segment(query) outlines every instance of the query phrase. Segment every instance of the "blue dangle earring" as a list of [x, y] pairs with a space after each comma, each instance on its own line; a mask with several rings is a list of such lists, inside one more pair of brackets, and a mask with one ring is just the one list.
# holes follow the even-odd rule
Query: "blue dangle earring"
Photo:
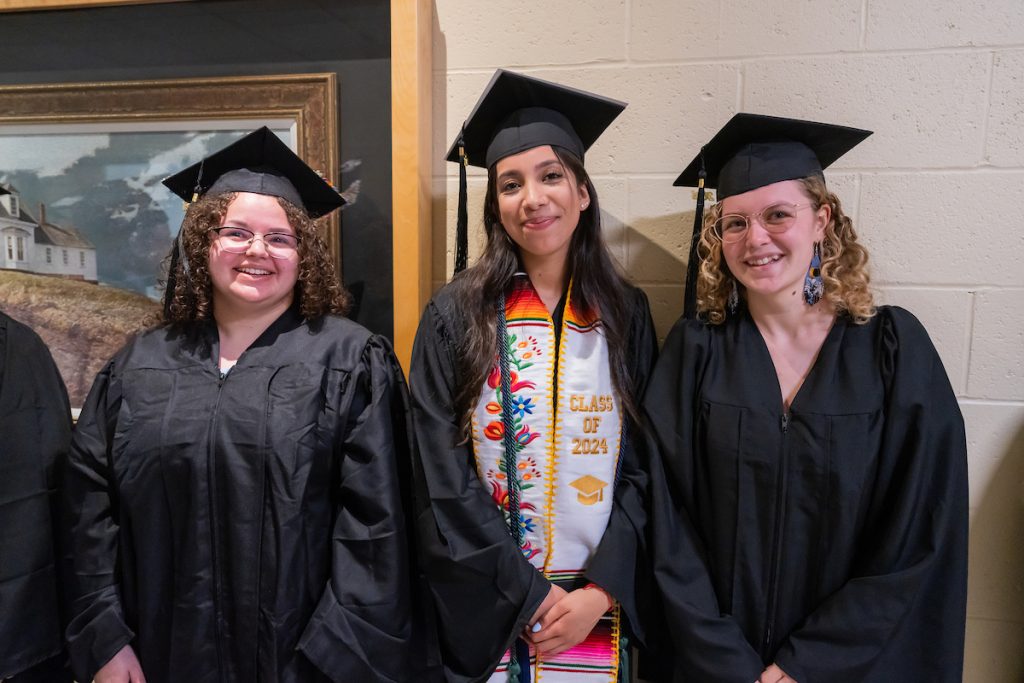
[[739, 300], [738, 289], [737, 284], [735, 279], [733, 279], [730, 291], [727, 298], [727, 309], [730, 314], [735, 314], [738, 308]]
[[816, 242], [813, 249], [813, 254], [811, 262], [805, 278], [803, 293], [806, 304], [813, 307], [821, 298], [823, 294], [823, 281], [821, 273], [820, 243]]

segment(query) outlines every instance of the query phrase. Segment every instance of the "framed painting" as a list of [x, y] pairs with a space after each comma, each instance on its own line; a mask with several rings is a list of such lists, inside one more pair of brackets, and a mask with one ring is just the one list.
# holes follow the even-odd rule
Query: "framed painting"
[[[161, 179], [217, 150], [260, 125], [267, 125], [313, 167], [321, 170], [330, 182], [338, 183], [336, 74], [324, 74], [0, 87], [0, 308], [33, 327], [50, 347], [67, 386], [73, 409], [79, 409], [97, 371], [132, 334], [158, 319], [161, 265], [184, 215], [183, 203], [162, 186]], [[340, 264], [339, 220], [336, 213], [327, 228], [327, 241]]]

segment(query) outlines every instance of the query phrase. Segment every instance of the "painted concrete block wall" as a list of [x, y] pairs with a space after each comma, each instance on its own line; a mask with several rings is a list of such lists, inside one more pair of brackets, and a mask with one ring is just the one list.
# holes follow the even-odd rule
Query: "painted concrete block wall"
[[[673, 179], [706, 140], [735, 112], [747, 111], [836, 122], [875, 130], [875, 134], [826, 173], [872, 255], [872, 276], [880, 302], [904, 305], [924, 321], [941, 355], [965, 416], [969, 443], [971, 527], [969, 611], [965, 680], [989, 683], [1024, 681], [1024, 200], [1024, 3], [1020, 0], [783, 0], [696, 2], [683, 0], [585, 0], [498, 2], [492, 0], [435, 0], [434, 61], [434, 282], [439, 287], [452, 272], [458, 168], [443, 162], [444, 153], [496, 66], [511, 68], [627, 101], [630, 107], [588, 153], [587, 164], [601, 197], [605, 223], [614, 254], [649, 295], [660, 335], [665, 334], [681, 310], [682, 283], [694, 206], [691, 190], [670, 187]], [[471, 259], [479, 253], [484, 175], [471, 169], [470, 195]]]

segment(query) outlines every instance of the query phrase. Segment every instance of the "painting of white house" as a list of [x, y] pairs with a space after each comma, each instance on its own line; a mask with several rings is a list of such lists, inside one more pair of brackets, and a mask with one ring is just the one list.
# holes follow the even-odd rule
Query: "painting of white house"
[[83, 234], [72, 226], [60, 226], [47, 221], [45, 205], [40, 204], [37, 215], [32, 215], [22, 204], [17, 189], [0, 183], [0, 240], [2, 247], [0, 254], [0, 268], [86, 281], [97, 283], [96, 248]]
[[184, 216], [184, 203], [161, 184], [165, 177], [226, 146], [254, 128], [266, 124], [294, 149], [294, 129], [289, 121], [220, 121], [197, 124], [179, 121], [138, 123], [0, 125], [0, 310], [33, 327], [50, 347], [68, 388], [72, 406], [80, 406], [98, 369], [136, 332], [159, 321], [163, 263]]

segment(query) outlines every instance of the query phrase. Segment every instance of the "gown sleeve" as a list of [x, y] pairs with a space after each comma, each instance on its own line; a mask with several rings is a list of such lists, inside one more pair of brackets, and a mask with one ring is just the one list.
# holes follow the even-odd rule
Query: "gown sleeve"
[[111, 361], [97, 376], [87, 398], [75, 429], [70, 452], [63, 474], [62, 517], [70, 533], [68, 544], [69, 559], [65, 561], [64, 578], [69, 599], [70, 622], [66, 630], [66, 639], [73, 670], [78, 680], [88, 680], [124, 646], [130, 643], [135, 635], [124, 617], [118, 580], [119, 528], [115, 487], [111, 480], [110, 455], [116, 420], [121, 404], [121, 383], [115, 372], [115, 361]]
[[333, 681], [404, 681], [415, 663], [410, 661], [419, 634], [413, 628], [414, 601], [408, 542], [403, 509], [403, 482], [399, 475], [408, 458], [407, 407], [403, 376], [387, 341], [373, 336], [364, 349], [358, 369], [350, 376], [345, 392], [351, 394], [344, 434], [338, 447], [340, 462], [333, 533], [331, 577], [297, 647], [310, 661]]
[[423, 314], [414, 343], [410, 375], [414, 431], [414, 473], [416, 480], [417, 534], [424, 568], [430, 586], [445, 677], [450, 681], [476, 681], [488, 676], [550, 590], [550, 584], [524, 557], [508, 532], [503, 516], [479, 479], [470, 445], [461, 438], [455, 411], [454, 395], [456, 382], [455, 355], [452, 333], [436, 303], [431, 301]]
[[721, 613], [711, 580], [706, 550], [690, 518], [691, 511], [695, 510], [693, 444], [696, 398], [703, 368], [709, 356], [709, 335], [702, 322], [681, 320], [673, 328], [662, 349], [644, 400], [645, 413], [650, 425], [650, 437], [642, 443], [649, 469], [650, 513], [649, 542], [658, 597], [668, 633], [663, 636], [674, 662], [673, 668], [682, 680], [712, 683], [750, 683], [759, 677], [764, 668], [758, 653], [750, 646], [737, 622], [730, 615]]
[[[873, 521], [865, 532], [859, 565], [845, 585], [824, 601], [785, 641], [776, 656], [777, 664], [799, 682], [821, 680], [850, 681], [862, 679], [873, 667], [883, 649], [897, 657], [912, 658], [925, 642], [931, 659], [947, 660], [932, 669], [949, 672], [950, 680], [961, 680], [966, 596], [968, 513], [966, 442], [962, 415], [938, 355], [922, 325], [910, 314], [900, 309], [888, 309], [879, 338], [882, 375], [886, 382], [885, 423], [875, 489], [871, 492]], [[900, 647], [903, 637], [909, 647]]]
[[62, 650], [60, 583], [56, 573], [57, 489], [56, 466], [66, 457], [70, 442], [71, 423], [67, 392], [50, 352], [36, 333], [0, 313], [0, 679], [20, 673], [29, 678], [47, 666], [54, 666], [53, 681], [69, 680], [69, 673], [55, 672], [63, 661]]
[[[607, 528], [586, 570], [586, 577], [610, 594], [619, 604], [628, 621], [632, 635], [643, 641], [647, 610], [643, 598], [649, 586], [650, 569], [646, 560], [648, 554], [642, 541], [646, 526], [647, 467], [642, 463], [636, 445], [644, 436], [636, 422], [627, 418], [626, 442], [621, 453], [622, 460]], [[636, 292], [627, 350], [631, 385], [638, 404], [645, 390], [657, 355], [657, 341], [646, 295], [639, 288]]]

